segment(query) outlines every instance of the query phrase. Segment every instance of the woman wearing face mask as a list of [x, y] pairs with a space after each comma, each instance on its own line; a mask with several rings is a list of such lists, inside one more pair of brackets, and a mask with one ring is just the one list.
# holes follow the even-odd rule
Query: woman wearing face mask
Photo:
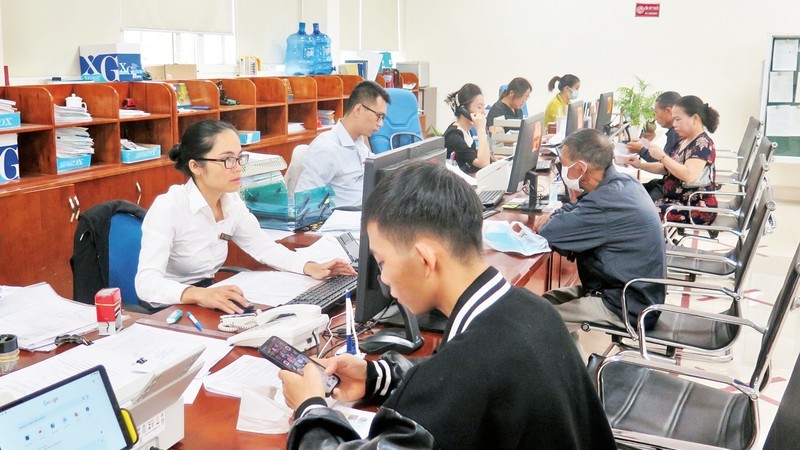
[[[445, 131], [444, 136], [448, 159], [454, 157], [461, 170], [467, 173], [474, 173], [492, 163], [487, 135], [484, 97], [478, 85], [467, 83], [461, 89], [448, 95], [445, 101], [455, 113], [456, 119]], [[477, 132], [477, 142], [472, 136], [469, 130], [474, 127]]]
[[576, 76], [571, 74], [567, 74], [562, 77], [554, 76], [548, 84], [548, 89], [551, 93], [558, 86], [558, 92], [555, 96], [549, 103], [545, 111], [544, 122], [548, 124], [556, 121], [557, 116], [566, 114], [566, 108], [570, 103], [578, 98], [580, 86], [580, 79]]
[[685, 96], [678, 99], [673, 108], [673, 127], [680, 138], [675, 151], [670, 156], [660, 148], [653, 146], [649, 154], [658, 162], [641, 164], [642, 168], [650, 172], [665, 174], [664, 187], [664, 198], [655, 202], [662, 216], [666, 215], [667, 221], [700, 224], [709, 224], [715, 220], [716, 213], [697, 211], [676, 211], [669, 208], [673, 205], [683, 205], [713, 208], [717, 208], [717, 200], [713, 194], [691, 195], [697, 191], [715, 191], [715, 145], [708, 132], [714, 133], [719, 123], [719, 113], [696, 96]]
[[[494, 131], [494, 118], [503, 116], [506, 119], [523, 119], [523, 113], [522, 108], [529, 98], [531, 91], [531, 85], [525, 78], [517, 77], [510, 82], [500, 95], [500, 99], [491, 107], [487, 116], [487, 126], [490, 132]], [[503, 132], [507, 132], [511, 128], [503, 128]], [[497, 127], [498, 131], [501, 128]]]

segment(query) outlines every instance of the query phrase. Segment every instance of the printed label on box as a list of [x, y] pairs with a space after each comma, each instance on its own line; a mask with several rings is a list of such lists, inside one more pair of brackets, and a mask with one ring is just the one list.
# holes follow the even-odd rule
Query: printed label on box
[[7, 135], [0, 135], [0, 183], [4, 183], [10, 181], [18, 180], [20, 175], [19, 170], [19, 158], [17, 140], [17, 134], [9, 134]]
[[80, 63], [81, 76], [83, 80], [98, 81], [142, 81], [142, 73], [141, 55], [136, 45], [122, 44], [111, 44], [109, 45], [101, 45], [81, 46], [79, 59]]
[[0, 114], [0, 129], [16, 128], [21, 127], [20, 113], [17, 112], [10, 113]]

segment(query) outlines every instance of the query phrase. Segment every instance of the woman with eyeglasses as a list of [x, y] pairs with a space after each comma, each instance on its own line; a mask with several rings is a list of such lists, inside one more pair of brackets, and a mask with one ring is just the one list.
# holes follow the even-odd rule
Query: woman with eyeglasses
[[[467, 173], [475, 173], [481, 168], [488, 166], [492, 161], [487, 134], [484, 98], [480, 89], [477, 85], [467, 82], [461, 89], [448, 95], [445, 101], [454, 112], [456, 119], [444, 132], [445, 144], [448, 159], [454, 159], [460, 168]], [[477, 139], [473, 138], [470, 130], [474, 127], [477, 134]]]
[[227, 313], [241, 313], [248, 302], [239, 286], [208, 287], [214, 282], [213, 277], [227, 259], [228, 241], [232, 241], [257, 260], [278, 269], [306, 274], [318, 279], [340, 274], [351, 275], [356, 273], [346, 261], [337, 259], [324, 263], [311, 262], [271, 240], [263, 233], [255, 216], [251, 214], [238, 194], [241, 182], [242, 168], [248, 161], [248, 154], [242, 152], [237, 130], [230, 123], [206, 119], [187, 128], [180, 142], [169, 151], [169, 158], [174, 162], [174, 166], [188, 177], [187, 183], [172, 186], [167, 193], [158, 196], [147, 213], [142, 226], [142, 243], [135, 285], [139, 298], [155, 307], [184, 303], [219, 309]]
[[494, 118], [503, 116], [506, 119], [512, 119], [523, 120], [523, 113], [522, 109], [531, 94], [532, 86], [525, 78], [517, 77], [512, 80], [500, 94], [500, 98], [496, 103], [492, 105], [487, 115], [487, 125], [489, 132], [500, 131], [507, 132], [513, 128], [499, 127], [494, 127]]
[[557, 87], [558, 91], [554, 98], [547, 105], [544, 118], [545, 125], [555, 122], [558, 116], [566, 114], [567, 107], [571, 102], [578, 99], [580, 86], [580, 79], [576, 76], [571, 74], [567, 74], [561, 77], [555, 76], [548, 82], [548, 89], [551, 93]]

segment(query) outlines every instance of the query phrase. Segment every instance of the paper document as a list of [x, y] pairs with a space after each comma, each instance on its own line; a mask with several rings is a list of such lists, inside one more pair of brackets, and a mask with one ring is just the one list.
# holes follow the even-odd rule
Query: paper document
[[766, 135], [771, 137], [794, 136], [800, 136], [800, 106], [790, 105], [778, 105], [776, 106], [767, 106], [766, 111]]
[[795, 39], [774, 39], [773, 44], [772, 71], [794, 71], [798, 70], [798, 44], [799, 40]]
[[361, 219], [361, 211], [352, 211], [334, 210], [332, 214], [318, 230], [320, 232], [330, 232], [334, 231], [345, 232], [349, 231], [354, 233], [354, 235], [360, 233]]
[[337, 404], [332, 408], [343, 413], [350, 424], [362, 439], [367, 439], [371, 425], [376, 413], [360, 410]]
[[296, 297], [303, 292], [321, 283], [321, 280], [316, 280], [309, 276], [277, 271], [254, 271], [239, 273], [221, 282], [215, 283], [212, 287], [227, 285], [237, 285], [243, 290], [245, 298], [251, 302], [269, 306], [279, 306]]
[[[347, 253], [334, 235], [326, 235], [321, 237], [318, 241], [308, 247], [302, 248], [298, 248], [296, 252], [311, 261], [326, 262], [335, 258], [339, 258], [349, 262], [350, 259]], [[355, 234], [357, 240], [358, 233]]]
[[794, 72], [770, 72], [769, 77], [769, 91], [768, 102], [775, 103], [792, 102], [794, 97]]
[[[240, 398], [245, 388], [274, 386], [280, 389], [282, 385], [278, 375], [280, 369], [266, 359], [247, 355], [243, 355], [229, 365], [206, 377], [203, 382], [204, 388], [210, 392], [222, 395]], [[275, 400], [283, 403], [284, 399], [281, 391], [275, 395]]]
[[17, 335], [20, 348], [25, 350], [36, 351], [48, 351], [55, 348], [54, 343], [55, 337], [64, 334], [84, 334], [97, 329], [96, 311], [94, 307], [62, 298], [53, 289], [49, 284], [41, 283], [13, 291], [3, 297], [0, 301], [0, 330], [4, 333]]
[[471, 186], [477, 187], [477, 179], [474, 177], [467, 174], [460, 169], [457, 165], [446, 162], [445, 165], [446, 168], [457, 175], [464, 180]]

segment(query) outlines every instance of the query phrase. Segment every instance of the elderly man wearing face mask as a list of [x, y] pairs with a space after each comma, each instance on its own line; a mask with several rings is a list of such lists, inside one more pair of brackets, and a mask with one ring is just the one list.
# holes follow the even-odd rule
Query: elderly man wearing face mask
[[628, 311], [624, 314], [621, 308], [621, 292], [626, 283], [635, 278], [663, 278], [665, 274], [665, 244], [658, 213], [651, 200], [639, 181], [627, 175], [617, 172], [613, 164], [613, 144], [597, 130], [583, 129], [569, 136], [564, 142], [561, 154], [561, 175], [571, 191], [579, 193], [575, 202], [564, 205], [550, 216], [537, 216], [534, 229], [547, 239], [554, 251], [576, 260], [581, 285], [547, 291], [543, 296], [555, 306], [568, 327], [579, 350], [583, 353], [578, 338], [579, 325], [585, 321], [623, 327], [625, 318], [635, 325], [638, 314], [647, 306], [664, 303], [664, 286], [639, 283], [631, 285], [626, 294]]

